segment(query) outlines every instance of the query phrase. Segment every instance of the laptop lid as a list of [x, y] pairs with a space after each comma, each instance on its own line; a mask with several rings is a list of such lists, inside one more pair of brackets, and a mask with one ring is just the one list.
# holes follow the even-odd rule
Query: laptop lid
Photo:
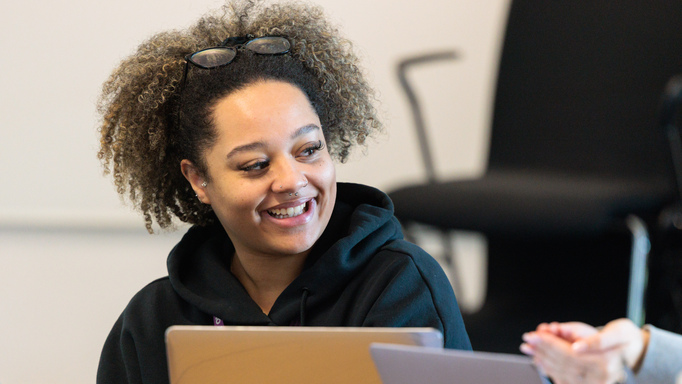
[[401, 328], [299, 327], [248, 327], [172, 326], [165, 332], [170, 384], [219, 383], [261, 384], [266, 383], [364, 383], [381, 384], [380, 379], [369, 353], [370, 344], [376, 342], [398, 344], [443, 347], [443, 340], [441, 332], [431, 328]]
[[550, 383], [542, 378], [533, 364], [531, 359], [524, 356], [507, 354], [452, 350], [440, 348], [429, 348], [383, 344], [371, 344], [371, 355], [384, 384], [412, 384], [416, 383], [427, 384], [543, 384]]

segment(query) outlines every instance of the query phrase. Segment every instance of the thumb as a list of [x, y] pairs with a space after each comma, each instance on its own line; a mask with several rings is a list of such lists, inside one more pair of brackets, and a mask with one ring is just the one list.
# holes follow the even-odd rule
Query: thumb
[[576, 352], [595, 352], [600, 351], [604, 349], [604, 339], [602, 333], [598, 333], [576, 341], [572, 344], [571, 348]]
[[635, 325], [624, 319], [620, 319], [611, 322], [604, 327], [601, 331], [593, 335], [578, 340], [572, 345], [572, 349], [577, 352], [594, 352], [607, 350], [622, 346], [630, 341], [631, 328], [635, 330], [638, 330]]

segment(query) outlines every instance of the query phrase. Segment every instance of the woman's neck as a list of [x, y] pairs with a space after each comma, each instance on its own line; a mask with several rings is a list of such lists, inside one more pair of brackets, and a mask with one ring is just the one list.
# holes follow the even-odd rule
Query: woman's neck
[[268, 314], [277, 299], [287, 286], [300, 275], [307, 256], [309, 252], [295, 255], [274, 256], [270, 255], [255, 255], [242, 252], [235, 252], [231, 265], [231, 271], [244, 287], [249, 295], [260, 307], [264, 313]]

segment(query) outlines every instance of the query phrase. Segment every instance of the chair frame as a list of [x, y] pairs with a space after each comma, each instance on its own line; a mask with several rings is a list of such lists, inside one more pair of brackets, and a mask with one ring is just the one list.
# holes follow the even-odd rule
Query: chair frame
[[[645, 321], [645, 299], [647, 286], [648, 264], [651, 247], [651, 243], [648, 229], [644, 220], [636, 215], [630, 214], [625, 219], [625, 224], [630, 233], [631, 242], [630, 269], [626, 314], [629, 319], [639, 326], [643, 325]], [[397, 74], [401, 85], [408, 99], [418, 139], [422, 159], [428, 183], [433, 184], [437, 182], [437, 178], [425, 123], [417, 97], [407, 77], [407, 71], [416, 65], [444, 60], [452, 60], [457, 58], [457, 54], [453, 51], [445, 51], [416, 56], [401, 60], [398, 65]], [[671, 150], [678, 191], [682, 202], [682, 143], [679, 130], [675, 123], [675, 117], [678, 105], [682, 105], [682, 76], [676, 76], [671, 79], [664, 94], [661, 126], [665, 129]], [[445, 253], [445, 261], [453, 277], [458, 275], [448, 229], [440, 229]], [[461, 290], [459, 279], [454, 278], [452, 283], [455, 290]]]

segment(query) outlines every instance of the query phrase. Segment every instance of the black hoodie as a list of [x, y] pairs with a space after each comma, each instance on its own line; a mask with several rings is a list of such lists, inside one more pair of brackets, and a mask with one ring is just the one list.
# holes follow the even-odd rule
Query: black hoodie
[[451, 285], [437, 262], [419, 247], [403, 240], [400, 225], [393, 215], [393, 205], [387, 195], [373, 188], [355, 184], [338, 183], [337, 199], [329, 225], [313, 248], [300, 275], [279, 296], [268, 315], [264, 314], [230, 271], [231, 256], [235, 251], [222, 226], [192, 227], [171, 252], [167, 260], [169, 276], [152, 282], [135, 295], [114, 326], [103, 348], [97, 375], [97, 383], [168, 383], [168, 373], [163, 332], [171, 325], [212, 325], [216, 316], [227, 325], [281, 326], [294, 325], [317, 326], [431, 327], [442, 331], [446, 348], [471, 349], [470, 345]]

